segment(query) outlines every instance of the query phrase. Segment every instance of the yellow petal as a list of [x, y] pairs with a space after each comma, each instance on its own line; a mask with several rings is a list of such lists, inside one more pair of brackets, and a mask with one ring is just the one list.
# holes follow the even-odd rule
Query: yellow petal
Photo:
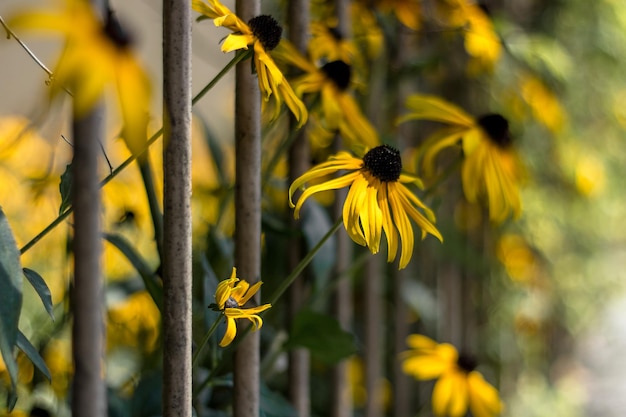
[[502, 412], [503, 406], [497, 390], [483, 378], [481, 374], [476, 371], [471, 371], [467, 377], [470, 409], [474, 417], [493, 417], [498, 415]]
[[236, 323], [234, 319], [226, 317], [226, 330], [224, 335], [222, 339], [219, 344], [219, 346], [224, 347], [229, 345], [234, 339], [236, 335], [237, 329]]
[[241, 306], [245, 305], [258, 291], [263, 283], [262, 281], [258, 281], [250, 287], [247, 290], [244, 294], [244, 296], [240, 299], [239, 304]]
[[147, 136], [147, 126], [149, 121], [150, 107], [150, 83], [147, 76], [129, 51], [121, 53], [116, 65], [117, 81], [117, 89], [124, 122], [123, 136], [128, 147], [133, 154], [137, 154], [146, 148]]
[[229, 34], [226, 38], [222, 44], [221, 48], [222, 52], [230, 52], [236, 50], [243, 49], [247, 50], [249, 45], [250, 45], [254, 42], [254, 38], [252, 35], [240, 34]]
[[434, 387], [432, 397], [433, 412], [438, 416], [461, 417], [466, 413], [468, 406], [468, 390], [464, 372], [452, 371], [441, 376]]
[[398, 236], [389, 207], [388, 194], [388, 188], [386, 184], [379, 190], [378, 197], [378, 204], [381, 210], [383, 222], [382, 226], [386, 236], [388, 244], [388, 251], [387, 262], [392, 262], [396, 257], [398, 246]]
[[300, 197], [297, 202], [294, 209], [294, 216], [297, 220], [299, 217], [299, 212], [305, 200], [317, 192], [335, 189], [343, 188], [353, 183], [354, 179], [360, 174], [356, 173], [351, 173], [338, 178], [333, 179], [310, 187], [305, 190]]
[[406, 106], [412, 111], [399, 119], [399, 123], [409, 120], [430, 120], [467, 127], [472, 127], [475, 123], [474, 119], [461, 108], [438, 97], [434, 96], [416, 94], [409, 97], [406, 102]]
[[402, 269], [406, 267], [411, 259], [414, 245], [414, 236], [413, 229], [406, 212], [406, 208], [401, 195], [398, 191], [399, 190], [398, 183], [388, 183], [388, 198], [390, 203], [391, 211], [393, 215], [394, 222], [398, 230], [402, 247], [399, 265], [399, 269]]

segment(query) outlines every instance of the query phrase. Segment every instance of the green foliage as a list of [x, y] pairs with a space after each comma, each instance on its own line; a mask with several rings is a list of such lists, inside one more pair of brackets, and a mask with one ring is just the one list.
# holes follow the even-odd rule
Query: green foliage
[[331, 364], [336, 363], [356, 353], [357, 349], [354, 338], [352, 334], [342, 329], [336, 319], [328, 315], [308, 310], [302, 310], [296, 314], [290, 333], [289, 338], [285, 345], [286, 349], [303, 348], [308, 349], [314, 357], [326, 363]]
[[53, 308], [52, 297], [48, 286], [43, 278], [34, 270], [27, 268], [22, 269], [25, 276], [40, 298], [46, 310], [50, 316], [53, 321], [54, 319], [54, 313]]
[[59, 214], [64, 213], [71, 205], [71, 193], [73, 181], [72, 172], [72, 167], [71, 163], [66, 165], [66, 169], [60, 177], [59, 189], [61, 197], [61, 203], [59, 209]]
[[13, 355], [19, 332], [18, 325], [22, 303], [22, 269], [20, 263], [20, 254], [7, 219], [4, 213], [0, 208], [0, 352], [9, 372], [13, 389], [15, 389], [17, 382], [17, 364]]

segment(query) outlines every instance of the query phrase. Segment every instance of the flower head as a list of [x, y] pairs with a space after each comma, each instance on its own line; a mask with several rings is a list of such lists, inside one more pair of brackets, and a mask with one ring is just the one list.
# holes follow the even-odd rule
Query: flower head
[[265, 304], [260, 306], [249, 308], [242, 308], [258, 291], [262, 283], [260, 281], [251, 286], [249, 283], [236, 277], [236, 268], [233, 267], [232, 273], [230, 278], [219, 283], [215, 294], [216, 308], [224, 314], [226, 321], [226, 331], [224, 336], [219, 345], [222, 347], [229, 345], [235, 338], [237, 330], [235, 319], [249, 319], [252, 323], [255, 331], [262, 327], [263, 321], [257, 314], [270, 308], [272, 304]]
[[432, 396], [432, 404], [434, 415], [439, 416], [460, 417], [466, 415], [468, 407], [474, 417], [494, 417], [501, 413], [503, 406], [497, 390], [483, 378], [482, 374], [476, 371], [476, 362], [471, 356], [458, 353], [454, 346], [446, 343], [439, 344], [426, 336], [414, 334], [407, 337], [407, 343], [411, 349], [402, 354], [403, 359], [402, 366], [404, 372], [420, 380], [426, 380], [437, 379]]
[[356, 101], [350, 92], [352, 77], [352, 66], [342, 60], [330, 61], [319, 67], [307, 60], [291, 43], [284, 41], [277, 50], [277, 58], [302, 70], [304, 74], [292, 82], [296, 94], [300, 97], [306, 94], [315, 95], [319, 97], [311, 112], [317, 119], [317, 125], [327, 132], [338, 132], [351, 148], [363, 149], [378, 146], [379, 140], [376, 131], [368, 120], [363, 115]]
[[[413, 219], [422, 230], [422, 239], [429, 233], [441, 240], [441, 235], [434, 225], [434, 214], [403, 184], [410, 183], [421, 184], [419, 179], [402, 172], [402, 165], [399, 151], [387, 145], [382, 145], [369, 150], [362, 159], [353, 156], [346, 152], [341, 152], [331, 157], [328, 161], [313, 168], [294, 181], [289, 190], [290, 204], [295, 207], [294, 216], [298, 219], [300, 209], [307, 198], [320, 191], [350, 187], [343, 208], [343, 220], [344, 226], [349, 235], [356, 243], [369, 248], [372, 253], [378, 253], [383, 230], [387, 238], [388, 246], [388, 262], [394, 261], [397, 252], [399, 239], [403, 245], [399, 265], [400, 269], [406, 267], [412, 255], [414, 240], [413, 229], [409, 218]], [[349, 171], [343, 175], [305, 189], [295, 205], [292, 200], [293, 192], [312, 180], [341, 170]]]
[[435, 158], [442, 149], [460, 144], [463, 152], [463, 159], [461, 171], [463, 187], [466, 198], [473, 203], [481, 199], [486, 200], [492, 221], [499, 223], [511, 215], [518, 217], [521, 211], [519, 189], [522, 178], [522, 165], [512, 144], [508, 121], [500, 114], [489, 114], [476, 119], [454, 105], [434, 96], [413, 95], [407, 99], [407, 107], [412, 111], [401, 118], [400, 122], [415, 119], [436, 121], [452, 125], [437, 131], [427, 140], [423, 147], [422, 166], [426, 178], [433, 175]]
[[299, 126], [305, 125], [307, 118], [307, 110], [302, 102], [295, 94], [284, 76], [274, 62], [268, 52], [274, 49], [281, 41], [282, 29], [275, 19], [267, 15], [261, 15], [253, 18], [247, 24], [229, 9], [217, 0], [192, 0], [193, 9], [207, 18], [213, 19], [215, 26], [223, 26], [234, 32], [227, 36], [222, 44], [221, 51], [228, 52], [239, 50], [247, 50], [251, 45], [253, 48], [255, 69], [257, 73], [259, 86], [266, 102], [273, 96], [276, 105], [275, 110], [277, 116], [283, 99], [299, 122]]
[[73, 96], [74, 111], [79, 117], [88, 113], [102, 96], [107, 86], [115, 85], [124, 122], [123, 136], [131, 151], [135, 153], [144, 150], [149, 113], [151, 88], [148, 77], [133, 54], [132, 48], [132, 39], [122, 26], [114, 14], [109, 10], [103, 23], [96, 15], [88, 2], [80, 0], [64, 0], [65, 6], [63, 10], [54, 12], [32, 11], [15, 16], [10, 23], [17, 28], [34, 29], [55, 32], [63, 35], [65, 39], [63, 51], [54, 71], [51, 86], [51, 98], [67, 88]]

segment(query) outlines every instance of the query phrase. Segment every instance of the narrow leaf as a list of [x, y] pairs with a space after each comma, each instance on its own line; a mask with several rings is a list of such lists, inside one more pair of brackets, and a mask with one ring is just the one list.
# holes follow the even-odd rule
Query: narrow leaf
[[115, 234], [111, 234], [105, 233], [104, 237], [107, 241], [117, 248], [131, 263], [141, 277], [147, 290], [156, 304], [157, 308], [161, 311], [163, 294], [162, 289], [157, 283], [155, 274], [153, 270], [142, 257], [123, 236]]
[[17, 345], [20, 350], [22, 350], [35, 366], [36, 368], [40, 370], [49, 381], [51, 381], [51, 375], [49, 370], [44, 360], [40, 355], [38, 351], [31, 343], [21, 331], [19, 330], [17, 340]]
[[24, 274], [31, 285], [35, 290], [39, 296], [46, 310], [54, 322], [55, 319], [54, 316], [52, 299], [50, 290], [45, 281], [37, 272], [33, 270], [28, 268], [24, 268], [23, 271]]
[[59, 210], [59, 214], [65, 213], [65, 210], [71, 206], [71, 192], [73, 180], [71, 167], [71, 163], [66, 166], [65, 172], [61, 175], [60, 179], [61, 179], [59, 187], [61, 198], [61, 202]]
[[8, 370], [13, 388], [15, 388], [17, 379], [17, 364], [13, 355], [13, 350], [16, 343], [18, 331], [18, 324], [22, 302], [22, 269], [20, 263], [20, 253], [7, 220], [4, 213], [0, 208], [0, 352]]
[[354, 338], [352, 334], [343, 330], [340, 326], [336, 319], [330, 316], [307, 310], [302, 310], [296, 316], [290, 333], [290, 337], [285, 346], [286, 348], [291, 349], [297, 347], [301, 347], [309, 349], [312, 355], [325, 363], [332, 364], [337, 362], [353, 354], [357, 351]]

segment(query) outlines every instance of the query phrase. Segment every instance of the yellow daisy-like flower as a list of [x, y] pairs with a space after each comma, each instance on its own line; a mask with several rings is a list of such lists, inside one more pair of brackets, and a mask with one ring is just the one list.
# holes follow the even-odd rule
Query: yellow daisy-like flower
[[458, 353], [455, 347], [446, 343], [439, 344], [426, 336], [414, 334], [407, 337], [407, 343], [411, 350], [405, 352], [400, 356], [404, 358], [402, 363], [403, 371], [419, 380], [426, 380], [437, 379], [432, 396], [432, 404], [434, 415], [439, 416], [460, 417], [465, 415], [469, 409], [474, 417], [493, 417], [499, 415], [503, 408], [497, 389], [487, 382], [479, 372], [475, 371], [476, 363], [474, 359], [468, 355]]
[[337, 60], [328, 62], [319, 68], [299, 53], [297, 49], [289, 42], [283, 42], [276, 51], [278, 58], [297, 67], [306, 73], [292, 82], [296, 94], [300, 97], [306, 94], [319, 94], [319, 106], [315, 107], [315, 113], [318, 117], [321, 127], [330, 132], [338, 132], [350, 147], [372, 148], [379, 144], [377, 132], [370, 123], [363, 115], [353, 96], [349, 92], [349, 87], [351, 83], [352, 67], [342, 60]]
[[521, 204], [519, 190], [522, 174], [522, 164], [513, 146], [506, 119], [499, 114], [489, 114], [475, 119], [460, 108], [437, 97], [432, 96], [414, 95], [407, 99], [407, 107], [412, 111], [401, 118], [400, 122], [411, 120], [430, 120], [450, 124], [451, 126], [437, 131], [427, 140], [423, 147], [422, 166], [426, 177], [433, 176], [435, 157], [444, 148], [461, 145], [463, 156], [461, 171], [464, 193], [469, 202], [474, 203], [483, 198], [488, 204], [491, 220], [497, 223], [504, 221], [511, 214], [517, 218], [521, 212]]
[[[399, 151], [387, 145], [382, 145], [369, 150], [361, 160], [346, 152], [341, 152], [333, 156], [326, 162], [314, 167], [293, 182], [289, 190], [290, 205], [295, 208], [293, 217], [298, 218], [300, 209], [307, 198], [321, 191], [350, 187], [343, 208], [343, 222], [346, 230], [353, 241], [369, 248], [372, 253], [378, 253], [383, 230], [387, 238], [388, 246], [388, 262], [395, 260], [399, 241], [403, 244], [399, 265], [400, 270], [405, 267], [411, 259], [414, 243], [414, 232], [409, 218], [413, 219], [422, 230], [422, 240], [429, 233], [442, 241], [442, 236], [433, 224], [435, 220], [434, 215], [404, 184], [414, 183], [421, 187], [421, 181], [416, 177], [401, 173], [402, 165]], [[294, 192], [312, 180], [333, 174], [341, 170], [349, 171], [342, 176], [305, 188], [295, 205], [292, 200]]]
[[123, 137], [131, 151], [135, 153], [144, 149], [149, 115], [151, 89], [149, 79], [132, 52], [132, 39], [122, 27], [113, 13], [109, 11], [102, 24], [87, 1], [79, 0], [64, 0], [65, 6], [63, 10], [56, 12], [33, 11], [17, 15], [10, 20], [10, 24], [16, 28], [33, 29], [55, 32], [64, 36], [65, 40], [64, 49], [55, 69], [51, 85], [51, 98], [65, 89], [69, 90], [73, 96], [74, 111], [79, 117], [88, 113], [102, 96], [107, 86], [114, 85], [116, 89], [124, 123]]
[[213, 20], [215, 26], [223, 26], [235, 32], [226, 37], [220, 49], [224, 52], [229, 52], [237, 50], [248, 50], [249, 45], [253, 47], [255, 68], [258, 76], [259, 86], [266, 102], [273, 96], [275, 103], [275, 117], [279, 113], [281, 104], [283, 100], [298, 121], [300, 126], [305, 125], [307, 118], [307, 110], [301, 100], [297, 97], [284, 76], [277, 66], [268, 52], [276, 48], [281, 39], [282, 29], [278, 24], [275, 19], [267, 15], [262, 15], [255, 17], [246, 23], [229, 9], [217, 0], [192, 0], [192, 6], [194, 10]]
[[252, 322], [254, 332], [262, 327], [263, 321], [257, 314], [270, 308], [272, 304], [265, 304], [260, 306], [249, 308], [240, 308], [244, 305], [257, 293], [262, 283], [260, 281], [251, 286], [249, 283], [236, 277], [236, 268], [233, 267], [232, 273], [230, 278], [219, 283], [215, 295], [216, 304], [218, 309], [224, 314], [226, 321], [226, 331], [219, 345], [224, 347], [230, 344], [236, 336], [237, 328], [235, 320], [240, 319], [247, 319]]

